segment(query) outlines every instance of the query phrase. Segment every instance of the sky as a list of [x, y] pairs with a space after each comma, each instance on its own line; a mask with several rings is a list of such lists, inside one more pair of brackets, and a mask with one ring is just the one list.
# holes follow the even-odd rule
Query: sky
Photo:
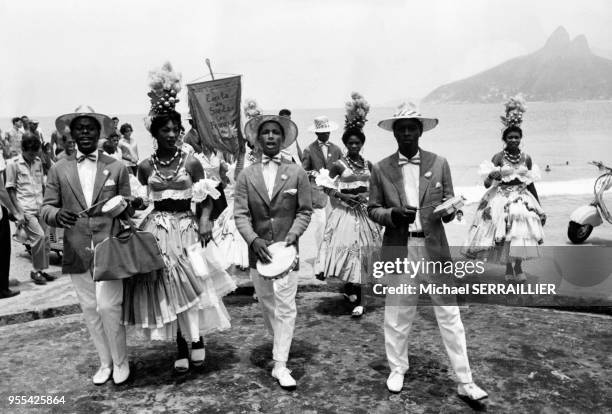
[[[440, 85], [467, 77], [514, 57], [532, 52], [541, 47], [557, 26], [564, 26], [572, 38], [585, 33], [593, 50], [612, 52], [612, 2], [605, 0], [431, 0], [427, 1], [389, 0], [175, 0], [86, 1], [80, 0], [0, 0], [0, 116], [23, 114], [49, 116], [69, 112], [80, 104], [87, 104], [99, 111], [111, 114], [148, 113], [147, 72], [169, 60], [187, 83], [208, 74], [204, 59], [210, 57], [215, 73], [243, 74], [243, 98], [256, 98], [262, 108], [321, 108], [342, 107], [352, 91], [360, 91], [372, 105], [390, 106], [407, 99], [417, 101]], [[184, 98], [178, 110], [187, 111]]]

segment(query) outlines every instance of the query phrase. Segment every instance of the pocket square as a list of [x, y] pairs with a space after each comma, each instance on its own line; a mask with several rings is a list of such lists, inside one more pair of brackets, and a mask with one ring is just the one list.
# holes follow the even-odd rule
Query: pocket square
[[284, 193], [291, 195], [296, 195], [297, 193], [297, 189], [295, 188], [291, 189], [289, 189], [284, 191]]
[[104, 187], [110, 186], [114, 186], [116, 185], [115, 181], [111, 178], [110, 178], [105, 182]]
[[441, 188], [442, 186], [440, 182], [436, 182], [435, 187], [436, 188]]

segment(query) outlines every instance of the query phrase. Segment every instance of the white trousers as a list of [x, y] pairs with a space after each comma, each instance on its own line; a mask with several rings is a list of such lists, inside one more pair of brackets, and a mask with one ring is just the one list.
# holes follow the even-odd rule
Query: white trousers
[[77, 274], [70, 274], [75, 289], [78, 296], [85, 320], [87, 326], [99, 356], [101, 365], [105, 367], [120, 366], [128, 363], [125, 328], [121, 323], [123, 292], [123, 280], [94, 282], [91, 271]]
[[[387, 295], [385, 307], [384, 322], [385, 347], [390, 369], [403, 374], [409, 369], [408, 355], [410, 331], [414, 318], [417, 312], [418, 294], [411, 295], [407, 294], [401, 295]], [[448, 297], [433, 295], [431, 297], [435, 314], [445, 348], [458, 381], [462, 383], [472, 382], [472, 377], [468, 359], [465, 332], [461, 319], [458, 306], [440, 305], [449, 302]], [[408, 260], [418, 261], [422, 258], [428, 258], [424, 245], [424, 238], [410, 238], [408, 245]], [[406, 282], [390, 274], [389, 281], [397, 280], [397, 283]], [[417, 276], [413, 281], [417, 286], [419, 282], [425, 283], [426, 279], [421, 279]]]
[[327, 219], [327, 212], [329, 207], [329, 201], [326, 207], [327, 208], [313, 209], [311, 220], [311, 224], [313, 227], [314, 236], [317, 247], [321, 246], [323, 241], [324, 235]]
[[269, 333], [273, 335], [273, 361], [287, 362], [292, 341], [297, 313], [295, 298], [297, 291], [298, 283], [297, 272], [291, 272], [283, 278], [274, 280], [266, 280], [260, 276], [256, 269], [251, 268], [250, 273], [263, 314], [264, 323]]

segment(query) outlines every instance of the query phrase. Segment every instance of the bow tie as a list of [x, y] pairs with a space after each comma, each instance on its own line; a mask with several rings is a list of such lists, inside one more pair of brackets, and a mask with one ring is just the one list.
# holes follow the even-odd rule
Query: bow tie
[[271, 163], [269, 162], [273, 162], [280, 166], [281, 163], [281, 159], [280, 155], [277, 155], [273, 157], [270, 157], [266, 155], [263, 155], [262, 158], [262, 163], [265, 165]]
[[400, 157], [398, 162], [399, 166], [407, 165], [408, 164], [412, 164], [419, 165], [420, 163], [420, 157], [418, 156], [416, 156], [409, 159], [408, 159], [404, 157]]
[[78, 164], [86, 159], [90, 159], [88, 160], [95, 162], [97, 161], [97, 158], [95, 154], [93, 153], [89, 153], [91, 154], [84, 154], [80, 156], [77, 159]]
[[329, 147], [330, 145], [330, 143], [328, 142], [324, 142], [318, 141], [319, 146], [321, 147], [325, 146]]

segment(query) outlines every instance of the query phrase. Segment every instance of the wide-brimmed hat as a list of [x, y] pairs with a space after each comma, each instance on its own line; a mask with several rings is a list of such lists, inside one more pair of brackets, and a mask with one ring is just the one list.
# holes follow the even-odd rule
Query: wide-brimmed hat
[[418, 119], [422, 124], [423, 128], [423, 132], [433, 129], [438, 125], [438, 119], [422, 116], [414, 103], [404, 103], [398, 107], [396, 111], [392, 116], [392, 117], [381, 120], [378, 124], [379, 127], [388, 131], [393, 131], [393, 126], [396, 121], [404, 119]]
[[337, 129], [338, 125], [334, 122], [329, 120], [328, 116], [320, 116], [313, 119], [313, 125], [308, 128], [310, 132], [320, 133], [331, 132]]
[[281, 144], [281, 149], [284, 149], [288, 147], [297, 139], [298, 133], [298, 127], [294, 122], [285, 116], [273, 115], [260, 115], [252, 118], [245, 124], [245, 134], [246, 138], [251, 145], [256, 145], [259, 128], [263, 123], [270, 121], [277, 122], [283, 128], [284, 134], [284, 140]]
[[69, 130], [70, 123], [75, 119], [79, 117], [90, 117], [95, 119], [100, 123], [101, 127], [100, 133], [101, 137], [107, 137], [109, 133], [113, 130], [113, 122], [109, 116], [95, 112], [93, 108], [87, 105], [81, 105], [76, 108], [74, 112], [62, 115], [57, 118], [55, 122], [56, 129], [61, 132], [67, 129]]

